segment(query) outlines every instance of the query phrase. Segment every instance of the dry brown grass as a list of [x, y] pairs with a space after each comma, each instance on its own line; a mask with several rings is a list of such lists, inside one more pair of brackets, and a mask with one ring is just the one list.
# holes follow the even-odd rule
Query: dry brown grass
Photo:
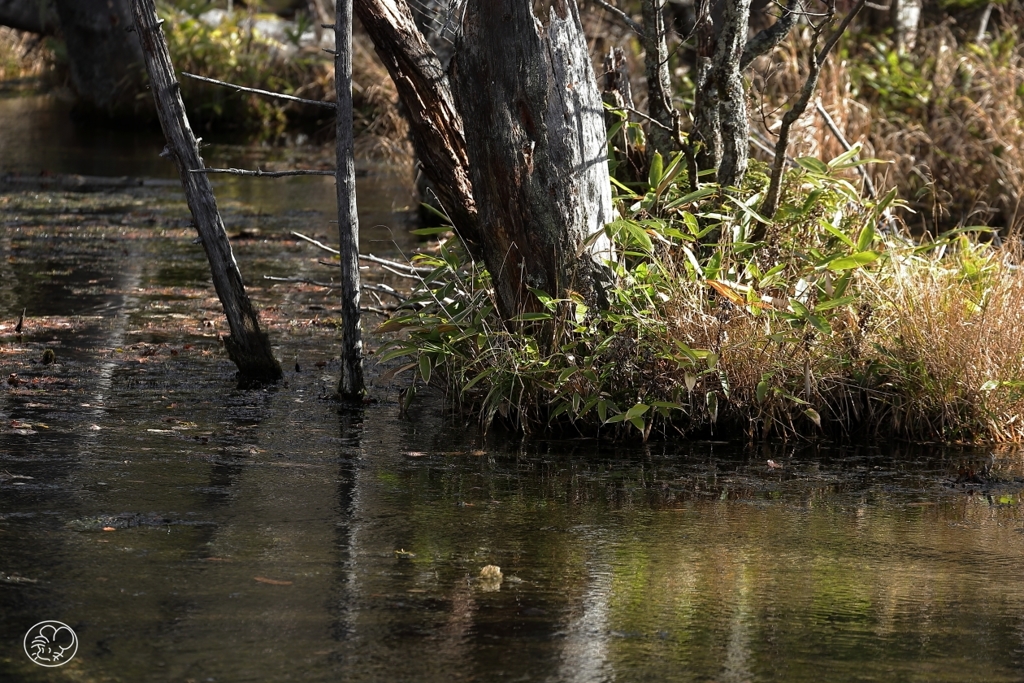
[[[942, 434], [966, 439], [983, 435], [994, 441], [1024, 441], [1024, 276], [1017, 253], [1008, 248], [970, 247], [966, 241], [960, 244], [963, 253], [925, 260], [910, 256], [893, 260], [889, 268], [867, 283], [866, 293], [875, 306], [874, 321], [866, 336], [885, 371], [883, 420], [894, 432], [921, 437], [928, 434]], [[973, 270], [977, 264], [984, 264], [980, 273]]]
[[[356, 139], [356, 155], [362, 158], [371, 158], [394, 164], [411, 165], [413, 159], [408, 134], [408, 124], [399, 112], [399, 104], [397, 90], [386, 69], [375, 53], [369, 37], [365, 33], [359, 32], [353, 36], [353, 95], [356, 119], [355, 123], [359, 133]], [[332, 84], [330, 91], [333, 99], [333, 62], [329, 72]]]
[[[651, 350], [650, 340], [631, 341], [614, 354], [621, 382], [644, 386], [645, 401], [682, 401], [688, 408], [672, 425], [683, 433], [706, 431], [737, 438], [826, 434], [834, 436], [857, 434], [915, 440], [975, 443], [1024, 442], [1024, 275], [1019, 248], [997, 247], [962, 237], [924, 255], [915, 247], [894, 239], [876, 268], [860, 271], [855, 281], [856, 301], [832, 316], [830, 335], [721, 300], [706, 284], [682, 277], [657, 317], [669, 342], [677, 339], [692, 348], [712, 351], [718, 358], [713, 370], [667, 362]], [[703, 399], [709, 393], [719, 393], [716, 421]]]
[[39, 37], [7, 27], [0, 26], [0, 81], [7, 81], [31, 78], [39, 78], [47, 75], [52, 71], [54, 62], [53, 54]]
[[[903, 112], [891, 106], [900, 101], [868, 86], [866, 74], [880, 71], [872, 66], [885, 63], [876, 46], [851, 44], [846, 59], [832, 58], [822, 73], [818, 97], [850, 143], [862, 142], [866, 154], [891, 162], [871, 170], [877, 187], [895, 186], [927, 220], [927, 226], [989, 224], [1009, 227], [1019, 223], [1024, 213], [1021, 197], [1024, 190], [1024, 86], [1024, 47], [1014, 33], [987, 45], [959, 45], [948, 28], [941, 26], [922, 32], [916, 51], [906, 57], [907, 73], [897, 78], [919, 92], [919, 103], [910, 98]], [[769, 58], [763, 58], [754, 66], [753, 111], [763, 113], [760, 126], [770, 132], [777, 128], [785, 102], [798, 90], [806, 74], [807, 35], [796, 34]], [[841, 154], [844, 148], [812, 110], [793, 128], [791, 154], [829, 159]], [[913, 225], [922, 218], [907, 220]]]

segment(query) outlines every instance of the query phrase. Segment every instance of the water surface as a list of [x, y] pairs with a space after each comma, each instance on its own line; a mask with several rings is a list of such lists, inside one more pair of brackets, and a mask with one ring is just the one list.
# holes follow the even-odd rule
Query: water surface
[[[343, 411], [329, 397], [337, 382], [337, 301], [324, 289], [263, 281], [262, 275], [326, 278], [317, 249], [286, 237], [304, 219], [325, 234], [331, 195], [320, 204], [266, 204], [240, 190], [221, 201], [243, 272], [287, 373], [281, 386], [261, 391], [238, 391], [218, 337], [226, 332], [200, 248], [193, 244], [186, 209], [172, 184], [96, 194], [13, 189], [0, 196], [0, 499], [0, 681], [42, 681], [1019, 681], [1024, 670], [1024, 530], [1019, 493], [1023, 475], [1020, 453], [1000, 451], [986, 484], [965, 482], [962, 472], [985, 465], [988, 452], [876, 443], [847, 448], [674, 441], [622, 448], [591, 441], [521, 442], [452, 416], [438, 396], [420, 395], [407, 416], [399, 415], [398, 384], [387, 384], [370, 362], [372, 404]], [[45, 618], [69, 623], [81, 639], [77, 657], [59, 669], [43, 670], [21, 651], [24, 632]], [[47, 165], [62, 173], [111, 174], [102, 168], [76, 166], [58, 150]], [[501, 567], [500, 585], [479, 578], [487, 564]], [[400, 232], [405, 218], [389, 214], [388, 229]], [[23, 308], [28, 318], [21, 336], [13, 328]], [[42, 364], [43, 349], [55, 350], [57, 363]], [[162, 177], [139, 161], [138, 175]], [[111, 141], [111, 158], [125, 151]]]

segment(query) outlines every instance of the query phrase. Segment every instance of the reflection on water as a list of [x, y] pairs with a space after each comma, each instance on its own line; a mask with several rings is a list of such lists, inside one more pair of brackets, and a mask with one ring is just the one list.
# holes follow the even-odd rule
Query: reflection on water
[[[33, 478], [4, 481], [0, 499], [3, 575], [38, 582], [0, 585], [0, 674], [7, 680], [44, 680], [18, 650], [20, 634], [39, 619], [61, 619], [76, 628], [83, 646], [68, 669], [86, 680], [488, 680], [822, 680], [940, 680], [1018, 680], [1024, 593], [1019, 577], [1024, 541], [1018, 499], [974, 494], [941, 483], [948, 466], [940, 454], [796, 451], [782, 473], [768, 471], [761, 457], [709, 444], [611, 452], [586, 443], [513, 447], [490, 441], [484, 455], [431, 411], [401, 422], [392, 404], [340, 417], [332, 405], [316, 400], [318, 378], [291, 377], [288, 389], [258, 393], [210, 391], [224, 384], [202, 367], [171, 367], [117, 369], [101, 415], [70, 403], [46, 411], [9, 398], [8, 416], [28, 423], [45, 417], [49, 428], [28, 436], [8, 434], [0, 439], [3, 471]], [[484, 591], [476, 578], [482, 566], [499, 564], [506, 578], [497, 592]], [[104, 533], [109, 515], [142, 512], [140, 524]]]
[[[47, 95], [24, 97], [0, 97], [0, 175], [13, 174], [24, 176], [74, 174], [90, 176], [177, 179], [174, 163], [159, 156], [165, 143], [160, 131], [102, 128], [75, 122], [69, 115], [68, 106]], [[269, 226], [316, 235], [336, 243], [336, 197], [333, 178], [317, 176], [272, 179], [221, 175], [211, 177], [220, 208], [231, 215], [224, 218], [228, 226], [266, 230]], [[357, 185], [361, 230], [361, 250], [381, 253], [407, 252], [414, 245], [407, 232], [417, 201], [406, 172], [396, 173], [388, 165], [359, 163]], [[319, 148], [250, 148], [204, 142], [203, 157], [209, 167], [265, 168], [269, 162], [284, 168], [333, 168], [333, 151]], [[279, 218], [276, 222], [266, 220], [271, 216]]]
[[[395, 389], [376, 381], [371, 392], [380, 402], [346, 413], [324, 398], [337, 383], [336, 334], [313, 321], [331, 305], [325, 295], [281, 287], [255, 288], [279, 357], [288, 369], [286, 383], [267, 391], [237, 391], [216, 337], [219, 314], [208, 289], [202, 253], [145, 192], [109, 198], [125, 212], [83, 219], [83, 198], [53, 193], [59, 211], [24, 214], [36, 197], [9, 196], [0, 237], [0, 377], [17, 374], [0, 392], [0, 681], [708, 681], [1017, 681], [1024, 666], [1024, 531], [1019, 492], [1024, 466], [1018, 454], [1000, 454], [989, 486], [956, 484], [957, 465], [976, 454], [922, 447], [792, 448], [745, 449], [720, 443], [670, 443], [622, 449], [587, 441], [515, 443], [497, 434], [484, 439], [427, 397], [399, 418]], [[81, 640], [78, 655], [60, 670], [46, 672], [25, 657], [21, 639], [31, 625], [49, 618], [71, 624]], [[309, 246], [278, 239], [248, 239], [237, 248], [245, 272], [301, 274], [319, 258]], [[271, 237], [293, 227], [297, 213], [262, 213], [262, 227]], [[21, 338], [7, 325], [26, 307], [30, 316], [74, 316], [45, 324], [34, 318]], [[232, 230], [252, 225], [253, 207], [234, 197]], [[500, 590], [489, 590], [477, 577], [488, 563], [502, 567]], [[37, 364], [43, 345], [56, 349], [58, 364]]]

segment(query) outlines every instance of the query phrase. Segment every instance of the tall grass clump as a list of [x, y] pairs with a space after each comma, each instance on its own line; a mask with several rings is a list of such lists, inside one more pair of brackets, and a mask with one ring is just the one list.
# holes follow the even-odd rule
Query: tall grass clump
[[[918, 212], [915, 223], [925, 220], [931, 230], [935, 225], [984, 224], [1012, 227], [1024, 218], [1024, 206], [1019, 204], [1024, 188], [1024, 49], [1019, 28], [1009, 24], [993, 39], [980, 43], [956, 36], [947, 23], [922, 29], [914, 50], [900, 54], [885, 37], [864, 33], [843, 37], [837, 56], [825, 66], [820, 82], [820, 101], [849, 141], [862, 143], [867, 153], [892, 163], [873, 169], [874, 183], [894, 185]], [[760, 58], [752, 72], [766, 133], [771, 132], [784, 104], [803, 82], [809, 36], [797, 32], [772, 55]], [[793, 131], [792, 141], [798, 153], [827, 159], [842, 152], [844, 147], [817, 115], [809, 114]]]
[[616, 184], [619, 218], [605, 228], [618, 250], [604, 307], [574, 295], [562, 300], [534, 291], [543, 309], [503, 322], [496, 313], [490, 277], [453, 239], [441, 243], [438, 254], [416, 256], [417, 264], [430, 267], [411, 300], [380, 329], [393, 335], [378, 351], [381, 361], [394, 363], [387, 377], [411, 376], [410, 400], [417, 386], [430, 383], [445, 390], [463, 410], [476, 411], [485, 427], [496, 420], [528, 433], [571, 431], [615, 437], [711, 434], [756, 439], [769, 436], [871, 434], [922, 440], [1017, 441], [1024, 436], [1019, 416], [1024, 410], [1024, 282], [1016, 251], [987, 244], [978, 233], [955, 232], [925, 241], [911, 241], [892, 216], [900, 206], [894, 189], [878, 199], [865, 199], [845, 175], [859, 163], [857, 147], [828, 163], [804, 157], [786, 177], [782, 206], [771, 223], [756, 213], [766, 182], [756, 167], [739, 193], [725, 193], [712, 184], [691, 193], [681, 157], [653, 163], [649, 179], [638, 185]]

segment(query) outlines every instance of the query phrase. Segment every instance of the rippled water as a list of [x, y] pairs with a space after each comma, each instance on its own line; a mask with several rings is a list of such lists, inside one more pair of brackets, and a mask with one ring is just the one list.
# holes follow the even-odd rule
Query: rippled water
[[[988, 484], [956, 483], [965, 469], [984, 466], [987, 452], [879, 444], [845, 448], [782, 445], [754, 448], [701, 441], [616, 447], [591, 441], [520, 442], [453, 419], [436, 396], [418, 399], [407, 417], [398, 415], [397, 388], [373, 379], [374, 404], [345, 412], [327, 398], [337, 381], [336, 331], [319, 323], [337, 307], [324, 292], [262, 284], [261, 273], [316, 275], [316, 250], [283, 238], [296, 220], [288, 207], [263, 215], [264, 238], [240, 240], [235, 247], [288, 376], [279, 388], [239, 392], [215, 334], [224, 329], [208, 289], [202, 252], [190, 242], [186, 214], [170, 189], [89, 199], [68, 193], [9, 193], [0, 207], [0, 378], [18, 375], [0, 391], [0, 681], [955, 681], [1018, 681], [1024, 668], [1024, 523], [1020, 508], [1022, 461], [1018, 452], [999, 452]], [[47, 618], [70, 624], [81, 640], [77, 656], [58, 670], [38, 668], [21, 650], [28, 627]], [[228, 224], [243, 228], [254, 214], [241, 199], [226, 201]], [[479, 578], [486, 565], [501, 567], [501, 583]], [[24, 335], [12, 331], [21, 308], [29, 308]], [[57, 364], [40, 363], [44, 347], [56, 350]]]

